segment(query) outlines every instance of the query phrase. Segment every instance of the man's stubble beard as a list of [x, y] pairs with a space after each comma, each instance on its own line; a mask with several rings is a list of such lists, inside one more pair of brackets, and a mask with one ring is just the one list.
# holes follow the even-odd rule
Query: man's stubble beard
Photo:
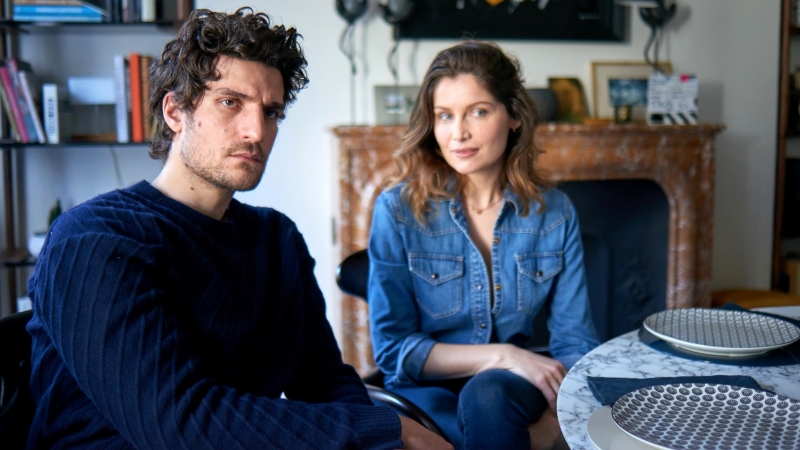
[[[220, 150], [208, 152], [204, 147], [203, 151], [196, 144], [195, 129], [193, 119], [189, 117], [187, 124], [188, 139], [183, 140], [180, 150], [180, 155], [184, 164], [198, 179], [215, 187], [233, 192], [240, 191], [249, 191], [255, 189], [260, 182], [266, 166], [267, 156], [257, 145], [240, 144], [230, 146]], [[245, 176], [237, 178], [226, 172], [224, 168], [214, 162], [214, 155], [225, 156], [240, 152], [257, 153], [263, 163], [260, 169], [256, 166], [249, 164], [244, 164]]]

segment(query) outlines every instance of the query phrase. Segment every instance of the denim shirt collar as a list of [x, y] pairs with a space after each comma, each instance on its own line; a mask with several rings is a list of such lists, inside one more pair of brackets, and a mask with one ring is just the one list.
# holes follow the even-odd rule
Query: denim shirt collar
[[[522, 209], [522, 202], [518, 195], [511, 190], [508, 185], [507, 185], [504, 191], [503, 198], [504, 198], [502, 211], [505, 207], [505, 203], [511, 203], [515, 209], [516, 214], [518, 215]], [[462, 194], [458, 192], [449, 202], [449, 208], [451, 215], [457, 210], [463, 210]]]

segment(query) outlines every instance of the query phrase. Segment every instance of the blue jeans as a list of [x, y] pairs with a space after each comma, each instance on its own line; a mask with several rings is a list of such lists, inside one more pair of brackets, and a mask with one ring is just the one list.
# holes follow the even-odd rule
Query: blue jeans
[[424, 386], [405, 388], [396, 388], [391, 390], [413, 402], [431, 416], [447, 436], [456, 449], [475, 450], [500, 449], [515, 449], [526, 450], [530, 449], [530, 437], [527, 429], [530, 424], [536, 422], [548, 405], [542, 393], [526, 380], [506, 370], [488, 370], [468, 379], [427, 382]]

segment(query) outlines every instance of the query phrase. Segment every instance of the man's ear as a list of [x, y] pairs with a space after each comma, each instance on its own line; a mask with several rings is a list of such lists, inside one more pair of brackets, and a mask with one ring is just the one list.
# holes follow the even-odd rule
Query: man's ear
[[183, 128], [185, 115], [179, 106], [175, 98], [174, 93], [168, 92], [164, 97], [162, 103], [162, 113], [167, 126], [175, 133], [179, 133]]

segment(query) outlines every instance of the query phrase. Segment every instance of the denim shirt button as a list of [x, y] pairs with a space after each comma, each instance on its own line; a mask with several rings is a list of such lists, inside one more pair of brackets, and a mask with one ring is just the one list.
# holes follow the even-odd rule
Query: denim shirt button
[[537, 270], [535, 274], [535, 276], [539, 277], [543, 276], [543, 272], [541, 270]]
[[501, 286], [502, 285], [498, 284], [496, 285], [495, 286], [495, 290], [497, 291], [501, 290]]
[[482, 289], [482, 285], [480, 284], [479, 284], [476, 286], [477, 290], [481, 290]]
[[481, 323], [480, 326], [483, 330], [484, 329], [486, 328], [486, 324], [485, 323]]
[[496, 244], [500, 242], [500, 238], [499, 237], [495, 237], [493, 240], [494, 243]]
[[453, 214], [457, 213], [457, 208], [455, 207], [453, 207], [451, 211], [452, 211]]
[[438, 274], [436, 273], [432, 273], [431, 275], [431, 279], [436, 279], [438, 278]]

